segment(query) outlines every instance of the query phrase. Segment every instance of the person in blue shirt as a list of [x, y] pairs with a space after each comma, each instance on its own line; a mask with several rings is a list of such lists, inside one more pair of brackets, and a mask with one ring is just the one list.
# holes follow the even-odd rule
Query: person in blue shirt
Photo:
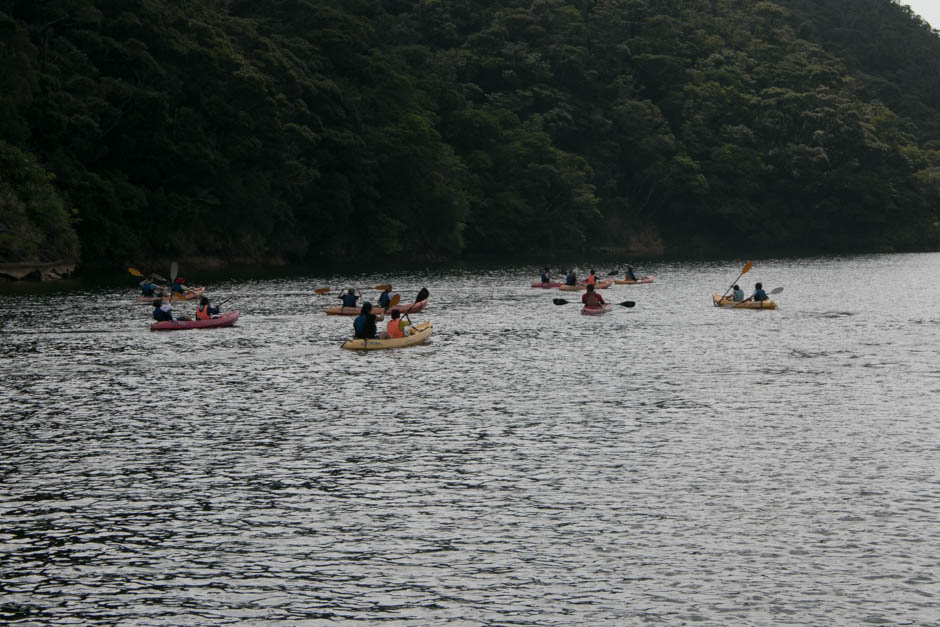
[[639, 280], [634, 272], [634, 270], [632, 266], [628, 265], [627, 272], [627, 278], [630, 280], [637, 281]]
[[391, 286], [389, 285], [381, 294], [378, 301], [379, 307], [383, 309], [388, 309], [391, 298], [390, 294]]
[[356, 307], [358, 299], [361, 294], [357, 296], [357, 291], [353, 288], [349, 288], [347, 292], [340, 297], [342, 300], [342, 307]]
[[372, 307], [371, 303], [367, 301], [363, 303], [359, 316], [356, 317], [353, 323], [354, 329], [354, 337], [358, 339], [378, 339], [376, 320], [376, 315], [371, 313]]
[[168, 302], [164, 303], [161, 299], [155, 299], [152, 303], [154, 309], [152, 315], [153, 319], [158, 322], [170, 321], [174, 320], [172, 313], [173, 306]]
[[577, 277], [573, 268], [569, 273], [566, 278], [566, 285], [573, 286], [577, 284]]
[[755, 301], [764, 301], [769, 300], [769, 297], [765, 291], [763, 290], [762, 283], [759, 282], [755, 284], [755, 290], [753, 295], [748, 299]]
[[550, 283], [551, 281], [550, 269], [547, 267], [541, 272], [541, 283], [546, 284]]
[[736, 283], [733, 287], [733, 291], [732, 300], [735, 302], [740, 302], [744, 301], [745, 297], [743, 290]]
[[146, 279], [139, 284], [144, 297], [150, 297], [159, 296], [158, 287], [154, 282], [152, 277], [147, 279]]

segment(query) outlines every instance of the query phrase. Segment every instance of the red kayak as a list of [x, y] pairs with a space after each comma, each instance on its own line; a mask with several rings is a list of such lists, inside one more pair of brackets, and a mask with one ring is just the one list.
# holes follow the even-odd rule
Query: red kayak
[[592, 306], [583, 306], [581, 310], [581, 315], [600, 315], [608, 312], [612, 310], [612, 303], [605, 303], [604, 305]]
[[412, 303], [400, 303], [386, 309], [382, 309], [377, 307], [373, 307], [372, 313], [376, 313], [379, 315], [390, 315], [392, 311], [397, 309], [401, 315], [421, 312], [425, 310], [428, 304], [428, 298], [424, 299], [424, 300]]
[[563, 284], [554, 282], [546, 283], [536, 282], [538, 283], [532, 283], [531, 286], [533, 288], [557, 288]]
[[236, 322], [239, 316], [238, 310], [216, 316], [208, 320], [178, 320], [151, 323], [150, 331], [166, 331], [205, 328], [213, 328], [230, 327]]

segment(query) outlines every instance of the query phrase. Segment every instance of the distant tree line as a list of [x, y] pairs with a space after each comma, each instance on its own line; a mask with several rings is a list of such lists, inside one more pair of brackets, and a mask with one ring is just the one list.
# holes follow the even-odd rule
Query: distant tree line
[[652, 242], [670, 251], [934, 249], [940, 241], [940, 35], [908, 9], [890, 0], [118, 0], [0, 0], [0, 262], [78, 257], [93, 266], [133, 259], [213, 257], [229, 261], [306, 261], [329, 257], [450, 259], [463, 255], [586, 250], [592, 246]]

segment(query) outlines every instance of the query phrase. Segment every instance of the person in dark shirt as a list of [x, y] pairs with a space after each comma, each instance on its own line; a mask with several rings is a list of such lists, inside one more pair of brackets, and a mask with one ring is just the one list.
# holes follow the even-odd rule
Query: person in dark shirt
[[755, 290], [752, 296], [747, 300], [758, 301], [764, 301], [769, 300], [769, 297], [762, 287], [762, 283], [759, 282], [755, 284]]
[[354, 337], [358, 339], [378, 339], [376, 322], [377, 316], [371, 313], [372, 309], [372, 304], [368, 301], [363, 303], [359, 316], [356, 317], [353, 323], [354, 329]]
[[342, 307], [356, 307], [359, 296], [354, 288], [348, 288], [348, 292], [339, 297], [342, 299]]

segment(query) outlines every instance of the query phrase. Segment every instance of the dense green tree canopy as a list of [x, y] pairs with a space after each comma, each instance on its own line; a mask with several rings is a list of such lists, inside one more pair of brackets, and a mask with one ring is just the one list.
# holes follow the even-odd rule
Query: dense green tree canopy
[[330, 257], [453, 258], [459, 255], [582, 250], [599, 245], [622, 246], [640, 236], [674, 250], [875, 250], [935, 248], [940, 200], [940, 35], [906, 8], [890, 0], [499, 0], [0, 0], [0, 261], [78, 257], [91, 264], [164, 257], [276, 262]]

